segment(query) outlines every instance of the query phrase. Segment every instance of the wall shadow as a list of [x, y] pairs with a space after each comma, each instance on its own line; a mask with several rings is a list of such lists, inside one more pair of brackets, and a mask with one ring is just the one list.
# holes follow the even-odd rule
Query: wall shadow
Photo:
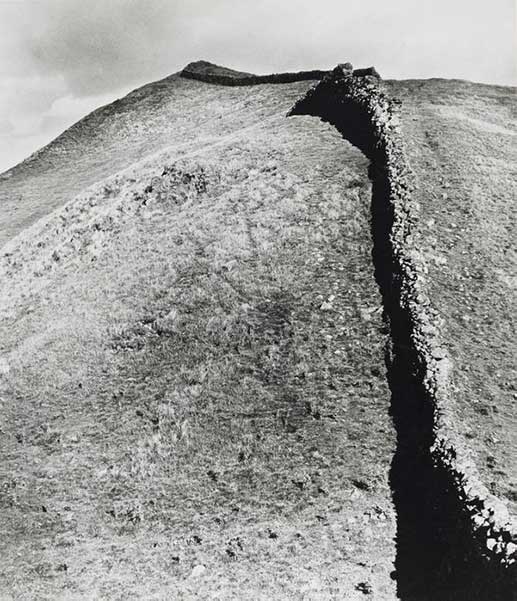
[[[409, 310], [401, 301], [401, 292], [405, 276], [394, 251], [391, 238], [394, 222], [394, 211], [391, 199], [394, 184], [407, 189], [406, 182], [392, 182], [386, 167], [388, 143], [392, 153], [397, 141], [378, 138], [372, 109], [366, 87], [354, 84], [354, 78], [343, 78], [335, 71], [296, 103], [289, 115], [313, 115], [335, 126], [344, 138], [358, 148], [370, 159], [369, 176], [372, 182], [371, 223], [375, 276], [383, 299], [384, 315], [391, 336], [386, 351], [387, 376], [391, 394], [391, 414], [397, 434], [397, 445], [389, 476], [397, 518], [395, 577], [399, 599], [403, 601], [511, 601], [517, 599], [517, 592], [501, 564], [493, 566], [483, 553], [481, 543], [476, 540], [468, 513], [462, 503], [451, 474], [441, 465], [435, 463], [431, 454], [434, 439], [435, 409], [434, 400], [424, 385], [426, 366], [411, 337], [415, 329]], [[403, 157], [402, 149], [396, 149], [397, 156]], [[379, 98], [385, 98], [382, 92], [378, 92]]]

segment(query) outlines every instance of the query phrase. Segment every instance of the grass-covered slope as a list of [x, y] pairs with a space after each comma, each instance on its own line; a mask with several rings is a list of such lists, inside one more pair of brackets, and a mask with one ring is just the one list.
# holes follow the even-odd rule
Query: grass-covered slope
[[0, 247], [13, 236], [86, 188], [141, 160], [165, 149], [177, 157], [190, 155], [235, 133], [270, 118], [274, 110], [286, 110], [307, 87], [307, 81], [284, 86], [281, 93], [272, 86], [248, 87], [238, 91], [228, 87], [206, 85], [175, 75], [136, 90], [124, 98], [95, 111], [77, 123], [48, 145], [17, 166], [0, 176]]
[[[443, 319], [434, 307], [435, 295], [428, 292], [428, 250], [422, 244], [423, 223], [419, 200], [430, 202], [426, 195], [415, 194], [415, 185], [404, 142], [415, 142], [415, 136], [407, 122], [411, 120], [411, 112], [404, 113], [405, 127], [400, 128], [400, 113], [395, 104], [374, 81], [349, 76], [337, 68], [296, 104], [291, 113], [318, 116], [333, 125], [372, 160], [369, 170], [372, 178], [372, 216], [376, 273], [383, 296], [384, 308], [389, 322], [391, 339], [388, 373], [392, 394], [392, 408], [397, 430], [397, 453], [392, 467], [391, 478], [397, 512], [397, 577], [401, 598], [446, 600], [497, 598], [506, 601], [514, 596], [516, 580], [516, 553], [514, 521], [500, 498], [490, 494], [471, 456], [468, 445], [458, 425], [463, 405], [457, 402], [458, 387], [452, 386], [451, 377], [454, 367], [444, 334]], [[418, 182], [427, 182], [425, 168], [415, 160]], [[464, 177], [476, 176], [476, 170], [465, 170]], [[419, 100], [408, 95], [407, 102], [415, 105]], [[453, 147], [459, 141], [452, 137], [449, 143]], [[494, 251], [487, 248], [488, 260]], [[442, 238], [444, 233], [437, 228], [436, 233]]]
[[[86, 120], [60, 163], [50, 163], [61, 142], [17, 169], [3, 184], [31, 196], [20, 207], [25, 219], [13, 220], [1, 258], [0, 338], [2, 415], [0, 543], [0, 588], [4, 599], [364, 599], [394, 599], [395, 523], [387, 478], [394, 446], [383, 362], [384, 335], [380, 297], [373, 276], [369, 214], [371, 192], [364, 157], [330, 128], [307, 118], [285, 119], [287, 110], [309, 85], [304, 83], [235, 90], [175, 79], [159, 86], [156, 99], [137, 91], [122, 113], [106, 108], [104, 127], [92, 130]], [[72, 199], [73, 192], [107, 172], [166, 146], [171, 146]], [[37, 216], [55, 206], [57, 210], [36, 222]]]
[[443, 337], [454, 363], [453, 379], [458, 431], [474, 453], [474, 460], [489, 491], [507, 502], [512, 515], [517, 519], [517, 418], [515, 410], [517, 395], [516, 345], [517, 283], [517, 257], [516, 253], [517, 225], [515, 210], [517, 172], [517, 113], [515, 89], [456, 81], [431, 80], [392, 83], [393, 93], [403, 100], [403, 127], [408, 155], [419, 188], [414, 195], [420, 206], [421, 220], [415, 226], [415, 242], [428, 268], [426, 279], [431, 301], [440, 316]]
[[[422, 528], [421, 507], [433, 508], [450, 490], [431, 490], [415, 505], [408, 476], [409, 502], [401, 504], [397, 481], [401, 455], [412, 455], [399, 426], [421, 414], [402, 415], [395, 390], [391, 408], [399, 424], [397, 456], [382, 358], [385, 341], [381, 301], [373, 276], [367, 160], [329, 127], [306, 117], [284, 117], [310, 83], [217, 86], [174, 75], [141, 89], [85, 118], [40, 152], [0, 177], [0, 397], [3, 412], [0, 484], [0, 589], [4, 599], [302, 599], [395, 599], [395, 577], [401, 595], [415, 587], [434, 601], [442, 594], [425, 586], [427, 571], [437, 572], [444, 595], [459, 600], [466, 574], [449, 574], [447, 562], [427, 548], [434, 534]], [[515, 512], [515, 345], [515, 218], [511, 209], [515, 193], [515, 90], [453, 81], [387, 82], [389, 93], [403, 99], [401, 131], [415, 189], [406, 219], [412, 233], [403, 240], [411, 264], [419, 265], [418, 281], [426, 296], [413, 299], [418, 311], [435, 316], [445, 355], [454, 360], [446, 423], [471, 453], [484, 484]], [[204, 75], [242, 79], [250, 75], [197, 63]], [[379, 235], [389, 224], [375, 226], [377, 276], [382, 281], [383, 247]], [[364, 134], [342, 109], [346, 138], [360, 140]], [[490, 558], [514, 543], [487, 538]], [[388, 481], [389, 464], [398, 509], [397, 532]], [[454, 514], [436, 520], [437, 538], [448, 540], [441, 529]], [[415, 377], [409, 360], [399, 381]], [[428, 456], [428, 439], [413, 441]], [[415, 340], [406, 340], [409, 355]]]

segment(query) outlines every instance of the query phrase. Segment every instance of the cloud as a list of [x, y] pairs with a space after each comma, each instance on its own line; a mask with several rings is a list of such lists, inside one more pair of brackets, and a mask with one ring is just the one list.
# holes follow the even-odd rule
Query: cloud
[[168, 74], [191, 60], [202, 58], [233, 64], [247, 70], [266, 71], [315, 66], [330, 66], [339, 61], [350, 60], [360, 63], [374, 63], [394, 77], [421, 77], [436, 75], [494, 81], [510, 80], [515, 74], [515, 4], [510, 0], [494, 0], [489, 4], [484, 0], [436, 0], [432, 3], [419, 3], [412, 0], [394, 0], [387, 2], [375, 0], [177, 0], [40, 0], [32, 5], [30, 23], [26, 30], [24, 55], [29, 55], [30, 68], [51, 75], [60, 74], [65, 80], [71, 92], [77, 96], [101, 93]]
[[9, 136], [13, 134], [14, 132], [14, 126], [10, 120], [5, 119], [1, 119], [0, 122], [0, 137], [3, 136]]
[[48, 0], [36, 6], [36, 16], [41, 24], [38, 32], [29, 39], [28, 47], [34, 63], [42, 73], [62, 75], [70, 91], [79, 96], [96, 94], [115, 89], [145, 77], [152, 77], [164, 67], [170, 57], [171, 42], [175, 34], [175, 3], [165, 0], [146, 2], [139, 0], [90, 0], [86, 2], [75, 2], [68, 0]]
[[[0, 82], [0, 106], [3, 110], [0, 122], [0, 172], [24, 159], [36, 149], [46, 144], [82, 117], [96, 108], [113, 100], [113, 93], [77, 98], [70, 94], [62, 77], [57, 75], [49, 77], [6, 78]], [[124, 94], [129, 89], [122, 89], [120, 95]]]
[[66, 0], [21, 0], [0, 3], [0, 134], [2, 138], [0, 150], [0, 172], [15, 164], [42, 145], [48, 142], [91, 110], [128, 92], [131, 88], [169, 73], [175, 69], [171, 39], [174, 39], [175, 3], [164, 0], [151, 0], [144, 2], [133, 0], [86, 1]]
[[108, 102], [137, 86], [173, 73], [192, 60], [205, 59], [239, 69], [258, 73], [332, 66], [338, 62], [350, 61], [358, 65], [376, 65], [383, 76], [395, 78], [426, 77], [455, 77], [487, 82], [509, 84], [516, 81], [516, 16], [514, 0], [436, 0], [422, 3], [409, 0], [192, 0], [0, 0], [0, 105], [2, 145], [0, 149], [0, 171], [34, 150], [33, 144], [47, 142], [99, 103]]

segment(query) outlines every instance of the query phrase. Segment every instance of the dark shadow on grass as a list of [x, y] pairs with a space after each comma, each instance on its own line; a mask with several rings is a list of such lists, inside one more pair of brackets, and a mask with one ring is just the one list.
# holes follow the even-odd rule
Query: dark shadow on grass
[[334, 125], [344, 138], [360, 149], [371, 161], [369, 172], [373, 191], [371, 204], [373, 248], [372, 254], [376, 279], [382, 295], [385, 319], [389, 327], [390, 337], [386, 355], [388, 381], [391, 392], [391, 413], [397, 433], [397, 447], [390, 470], [390, 481], [397, 517], [397, 523], [395, 575], [399, 598], [403, 601], [511, 601], [516, 598], [516, 592], [501, 567], [490, 565], [473, 535], [469, 516], [462, 505], [451, 476], [442, 465], [435, 464], [431, 454], [434, 437], [434, 402], [423, 385], [425, 368], [412, 340], [414, 328], [408, 311], [400, 301], [403, 276], [400, 265], [394, 255], [390, 237], [394, 220], [393, 208], [390, 201], [391, 182], [385, 168], [385, 157], [382, 143], [375, 139], [371, 117], [360, 104], [345, 93], [350, 83], [335, 76], [324, 80], [296, 104], [290, 114], [316, 116]]
[[469, 516], [462, 505], [450, 474], [441, 466], [434, 463], [430, 450], [434, 442], [434, 402], [423, 385], [425, 368], [420, 363], [411, 335], [414, 327], [400, 300], [400, 283], [402, 275], [393, 257], [389, 235], [393, 221], [392, 209], [388, 200], [388, 185], [383, 170], [370, 166], [373, 191], [371, 207], [373, 248], [372, 254], [376, 280], [382, 294], [385, 320], [389, 326], [390, 340], [386, 354], [388, 383], [391, 391], [391, 412], [397, 435], [397, 446], [390, 470], [390, 481], [397, 517], [397, 538], [396, 575], [399, 596], [402, 601], [510, 601], [517, 596], [503, 569], [488, 562], [483, 556], [474, 539]]

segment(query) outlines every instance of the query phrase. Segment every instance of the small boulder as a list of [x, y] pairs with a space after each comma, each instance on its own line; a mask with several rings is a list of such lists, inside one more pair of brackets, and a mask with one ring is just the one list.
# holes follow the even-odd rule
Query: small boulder
[[193, 578], [197, 578], [203, 575], [206, 571], [206, 567], [201, 564], [199, 564], [194, 566], [191, 573], [191, 577]]
[[8, 362], [5, 358], [1, 357], [0, 358], [0, 376], [6, 376], [9, 374], [10, 370], [10, 366]]
[[352, 75], [353, 71], [353, 65], [349, 62], [345, 62], [347, 63], [341, 63], [337, 65], [333, 71], [337, 74], [347, 76]]
[[371, 67], [357, 69], [353, 70], [353, 74], [354, 76], [363, 77], [370, 76], [368, 77], [373, 77], [377, 79], [381, 79], [381, 77], [377, 70], [376, 71], [375, 67], [371, 66]]

